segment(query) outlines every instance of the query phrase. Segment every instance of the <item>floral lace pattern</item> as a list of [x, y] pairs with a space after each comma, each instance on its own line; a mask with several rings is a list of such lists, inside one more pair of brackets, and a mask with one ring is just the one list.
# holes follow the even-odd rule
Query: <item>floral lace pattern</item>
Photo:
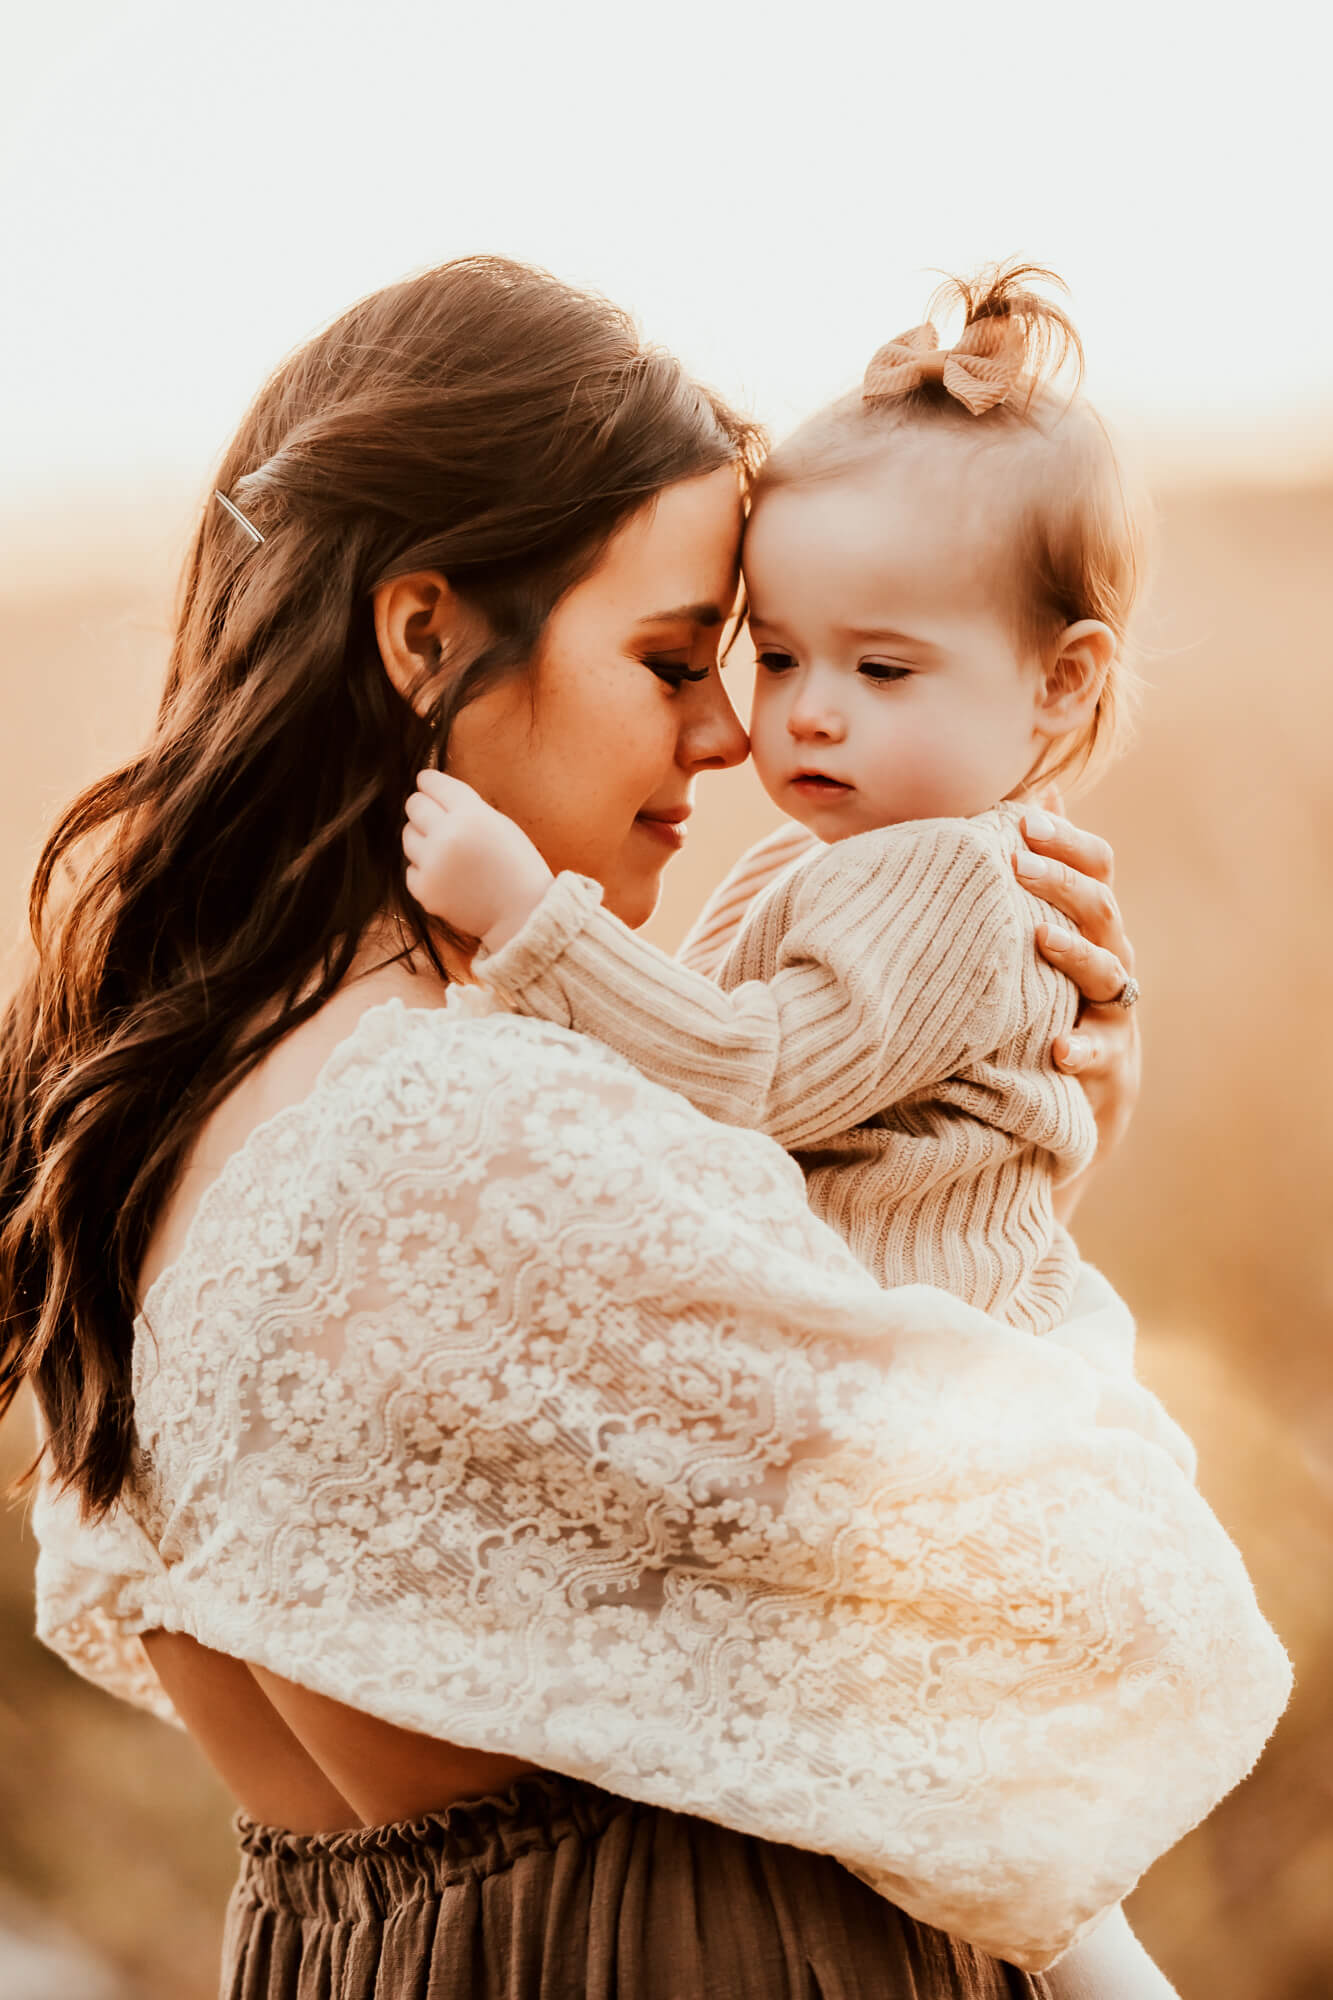
[[153, 1285], [137, 1330], [135, 1473], [114, 1513], [88, 1529], [66, 1495], [39, 1494], [39, 1631], [74, 1667], [128, 1697], [164, 1710], [136, 1634], [161, 1624], [411, 1729], [519, 1756], [649, 1801], [834, 1855], [909, 1912], [1029, 1968], [1062, 1952], [1249, 1769], [1284, 1704], [1290, 1672], [1233, 1547], [1171, 1453], [1171, 1426], [1147, 1392], [1074, 1352], [1089, 1327], [1038, 1342], [926, 1287], [884, 1293], [808, 1209], [800, 1170], [767, 1138], [714, 1124], [594, 1042], [510, 1015], [409, 1010], [396, 1001], [369, 1011], [306, 1098], [255, 1130], [203, 1198], [181, 1258]]

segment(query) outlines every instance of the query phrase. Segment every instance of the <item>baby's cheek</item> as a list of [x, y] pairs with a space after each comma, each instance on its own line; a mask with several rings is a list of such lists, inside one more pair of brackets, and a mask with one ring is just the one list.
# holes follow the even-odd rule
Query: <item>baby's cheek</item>
[[760, 777], [764, 776], [765, 768], [772, 764], [774, 743], [781, 738], [782, 724], [776, 699], [773, 695], [761, 696], [757, 686], [748, 722], [751, 756]]

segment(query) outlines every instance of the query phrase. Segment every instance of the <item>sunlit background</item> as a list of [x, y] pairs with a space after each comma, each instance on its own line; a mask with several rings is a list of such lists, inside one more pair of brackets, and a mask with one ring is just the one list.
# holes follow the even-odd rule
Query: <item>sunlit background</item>
[[[1200, 1441], [1202, 1487], [1245, 1551], [1263, 1602], [1297, 1659], [1299, 1694], [1256, 1776], [1146, 1878], [1131, 1914], [1186, 2000], [1324, 2000], [1333, 1990], [1333, 1692], [1330, 1187], [1333, 834], [1330, 554], [1333, 550], [1333, 286], [1328, 255], [1327, 29], [1307, 7], [989, 5], [699, 4], [432, 5], [53, 1], [3, 29], [3, 312], [0, 316], [0, 935], [17, 938], [26, 873], [57, 804], [137, 743], [154, 705], [168, 637], [172, 579], [211, 465], [260, 379], [289, 347], [360, 294], [419, 266], [477, 248], [529, 258], [632, 307], [649, 334], [777, 430], [856, 379], [875, 346], [920, 319], [937, 272], [1020, 253], [1063, 272], [1089, 353], [1088, 386], [1154, 484], [1159, 516], [1156, 579], [1144, 626], [1150, 688], [1139, 746], [1079, 811], [1115, 841], [1144, 984], [1149, 1074], [1136, 1129], [1089, 1199], [1079, 1233], [1141, 1314], [1141, 1369]], [[6, 2000], [191, 2000], [211, 1993], [231, 1856], [226, 1803], [186, 1742], [85, 1688], [31, 1642], [31, 1553], [15, 1510], [0, 1542], [0, 1985]], [[772, 810], [744, 771], [711, 781], [655, 928], [664, 943]], [[0, 1435], [6, 1470], [27, 1446], [21, 1420]]]

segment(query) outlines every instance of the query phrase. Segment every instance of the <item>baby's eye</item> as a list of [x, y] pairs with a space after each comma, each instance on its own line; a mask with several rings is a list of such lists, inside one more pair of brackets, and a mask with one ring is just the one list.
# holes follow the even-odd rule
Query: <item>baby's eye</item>
[[644, 656], [644, 663], [657, 677], [668, 685], [677, 688], [686, 683], [698, 683], [708, 679], [711, 671], [710, 666], [692, 670], [685, 661], [656, 656]]
[[911, 676], [911, 669], [894, 663], [875, 661], [861, 661], [857, 670], [864, 676], [876, 682], [894, 682], [904, 680]]
[[788, 653], [767, 649], [756, 654], [758, 663], [768, 673], [779, 674], [791, 668], [795, 663], [793, 657]]

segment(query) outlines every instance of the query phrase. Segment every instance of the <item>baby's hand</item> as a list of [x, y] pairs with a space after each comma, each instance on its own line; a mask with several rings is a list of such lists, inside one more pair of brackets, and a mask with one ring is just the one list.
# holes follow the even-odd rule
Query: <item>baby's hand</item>
[[432, 769], [418, 774], [418, 790], [409, 798], [402, 840], [407, 860], [406, 887], [424, 909], [466, 935], [480, 938], [488, 951], [494, 952], [520, 929], [555, 878], [529, 837], [510, 819], [490, 806], [467, 784]]

